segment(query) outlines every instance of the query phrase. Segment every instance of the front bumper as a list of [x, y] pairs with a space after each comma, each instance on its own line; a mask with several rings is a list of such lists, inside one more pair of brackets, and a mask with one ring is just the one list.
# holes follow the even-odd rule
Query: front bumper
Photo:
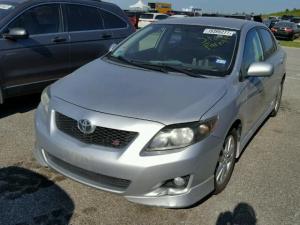
[[[162, 129], [164, 125], [156, 122], [148, 121], [105, 114], [84, 109], [56, 98], [52, 98], [50, 107], [51, 113], [46, 116], [41, 106], [37, 109], [35, 121], [36, 133], [36, 147], [34, 153], [37, 160], [43, 165], [47, 165], [68, 177], [77, 181], [96, 188], [122, 195], [130, 201], [143, 204], [167, 207], [184, 207], [192, 205], [210, 193], [214, 188], [214, 178], [213, 176], [219, 153], [222, 146], [222, 142], [219, 138], [211, 136], [199, 143], [182, 150], [166, 154], [141, 155], [141, 151], [157, 132]], [[57, 129], [54, 121], [55, 110], [77, 120], [84, 118], [93, 121], [96, 125], [104, 127], [122, 129], [139, 133], [138, 137], [125, 149], [115, 149], [99, 146], [85, 144], [71, 137]], [[178, 177], [190, 175], [189, 183], [186, 188], [179, 194], [156, 194], [157, 191], [165, 181]]]
[[282, 38], [287, 39], [293, 37], [293, 33], [285, 33], [281, 32], [279, 33], [274, 33], [274, 36], [277, 38]]

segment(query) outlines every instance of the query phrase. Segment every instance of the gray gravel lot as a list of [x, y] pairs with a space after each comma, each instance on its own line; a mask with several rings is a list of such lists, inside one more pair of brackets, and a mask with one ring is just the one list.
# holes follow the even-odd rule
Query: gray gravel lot
[[[227, 220], [231, 218], [233, 211], [241, 218], [249, 222], [242, 225], [251, 224], [245, 212], [245, 203], [254, 210], [252, 217], [254, 216], [257, 224], [264, 225], [300, 224], [300, 66], [300, 49], [286, 48], [288, 55], [288, 71], [281, 110], [277, 117], [268, 119], [247, 147], [237, 164], [231, 180], [226, 190], [217, 196], [212, 196], [203, 201], [198, 205], [189, 209], [176, 210], [142, 206], [128, 202], [122, 197], [90, 188], [65, 178], [56, 173], [44, 168], [39, 167], [33, 160], [31, 151], [34, 145], [34, 132], [33, 125], [34, 109], [38, 104], [39, 96], [30, 96], [13, 99], [0, 107], [0, 225], [37, 225], [46, 224], [55, 225], [72, 224], [76, 225], [111, 224], [140, 224], [178, 224], [225, 225]], [[234, 210], [237, 206], [242, 212]]]

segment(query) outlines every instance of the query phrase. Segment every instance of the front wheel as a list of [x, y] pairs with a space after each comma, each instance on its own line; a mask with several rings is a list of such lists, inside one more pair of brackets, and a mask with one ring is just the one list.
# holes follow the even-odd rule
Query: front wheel
[[216, 167], [214, 179], [215, 179], [215, 189], [214, 194], [217, 194], [224, 190], [230, 179], [235, 165], [235, 159], [237, 148], [237, 133], [236, 129], [232, 129], [226, 137], [222, 151], [220, 153], [219, 159]]
[[276, 97], [275, 102], [274, 108], [271, 113], [270, 115], [273, 117], [275, 117], [277, 114], [279, 110], [281, 102], [282, 96], [283, 85], [282, 82], [279, 86]]

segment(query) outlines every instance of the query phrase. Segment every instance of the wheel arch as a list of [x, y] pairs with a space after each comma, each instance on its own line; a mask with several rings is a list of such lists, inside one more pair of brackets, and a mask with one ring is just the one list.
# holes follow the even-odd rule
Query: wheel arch
[[233, 129], [236, 129], [237, 133], [237, 147], [236, 158], [240, 158], [239, 157], [242, 151], [240, 142], [241, 142], [242, 127], [243, 123], [242, 125], [242, 120], [238, 118], [238, 119], [235, 120], [232, 124], [228, 132], [229, 132]]
[[282, 78], [281, 83], [282, 84], [285, 82], [286, 74], [287, 73], [285, 73]]

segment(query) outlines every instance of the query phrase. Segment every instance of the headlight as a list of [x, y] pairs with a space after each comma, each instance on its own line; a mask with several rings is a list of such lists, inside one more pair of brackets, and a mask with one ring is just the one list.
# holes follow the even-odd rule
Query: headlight
[[186, 124], [173, 125], [163, 128], [151, 141], [146, 150], [149, 151], [159, 151], [170, 150], [179, 148], [183, 148], [198, 142], [202, 140], [208, 136], [214, 129], [217, 121], [217, 117], [213, 117], [213, 118], [202, 122], [198, 122]]
[[41, 103], [43, 107], [45, 112], [48, 113], [49, 111], [49, 104], [51, 96], [50, 92], [50, 88], [48, 86], [47, 89], [46, 87], [42, 93], [41, 98]]

